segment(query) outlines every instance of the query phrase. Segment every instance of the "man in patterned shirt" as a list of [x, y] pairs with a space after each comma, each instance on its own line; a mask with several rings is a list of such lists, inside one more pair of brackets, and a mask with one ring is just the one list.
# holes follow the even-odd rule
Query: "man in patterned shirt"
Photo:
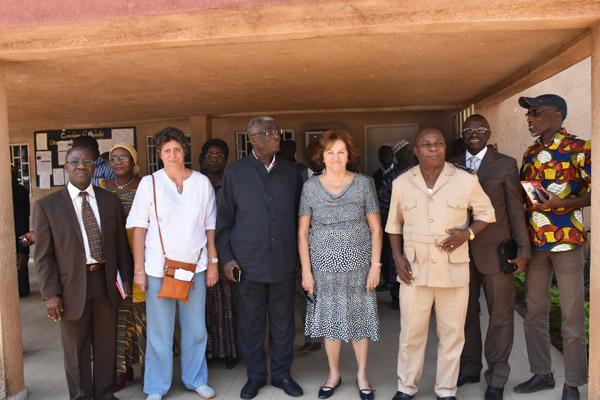
[[521, 176], [524, 181], [538, 181], [543, 188], [539, 194], [541, 204], [536, 206], [527, 200], [526, 215], [532, 251], [531, 261], [526, 269], [527, 301], [527, 312], [524, 326], [531, 373], [535, 374], [531, 379], [514, 387], [516, 393], [530, 393], [543, 389], [552, 389], [556, 383], [552, 374], [549, 329], [550, 288], [553, 271], [556, 275], [560, 294], [565, 373], [565, 382], [561, 399], [579, 399], [578, 387], [587, 383], [587, 365], [585, 323], [583, 272], [585, 257], [583, 245], [587, 240], [583, 220], [582, 207], [589, 206], [591, 197], [591, 141], [570, 134], [561, 126], [568, 113], [565, 100], [557, 95], [547, 94], [535, 98], [523, 97], [519, 98], [519, 106], [529, 109], [526, 115], [530, 133], [536, 140], [524, 154]]

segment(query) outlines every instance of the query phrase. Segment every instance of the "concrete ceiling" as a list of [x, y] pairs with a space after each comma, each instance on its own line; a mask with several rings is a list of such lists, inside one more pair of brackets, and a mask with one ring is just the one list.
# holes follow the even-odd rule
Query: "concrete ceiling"
[[596, 1], [469, 0], [465, 1], [332, 1], [259, 4], [140, 16], [125, 16], [92, 20], [0, 27], [0, 60], [5, 60], [9, 124], [14, 127], [34, 120], [40, 129], [61, 126], [187, 117], [193, 115], [340, 109], [450, 109], [463, 107], [483, 95], [493, 95], [513, 84], [518, 77], [533, 72], [573, 48], [577, 49], [566, 62], [575, 63], [589, 55], [589, 28], [600, 19], [600, 4]]

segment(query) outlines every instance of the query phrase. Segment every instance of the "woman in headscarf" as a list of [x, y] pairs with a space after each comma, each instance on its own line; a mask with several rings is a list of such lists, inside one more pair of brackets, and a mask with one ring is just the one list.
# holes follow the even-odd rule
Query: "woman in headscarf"
[[[117, 349], [117, 383], [113, 391], [116, 392], [122, 389], [126, 382], [132, 380], [134, 374], [132, 365], [139, 361], [142, 371], [142, 385], [143, 387], [144, 359], [146, 339], [146, 321], [145, 296], [137, 285], [133, 285], [132, 293], [121, 303], [118, 314]], [[119, 197], [125, 217], [127, 218], [141, 178], [137, 176], [140, 168], [137, 163], [137, 153], [134, 147], [126, 143], [119, 143], [112, 147], [109, 154], [110, 166], [116, 177], [102, 182], [99, 186], [114, 193]], [[131, 248], [132, 229], [127, 229], [128, 238]]]

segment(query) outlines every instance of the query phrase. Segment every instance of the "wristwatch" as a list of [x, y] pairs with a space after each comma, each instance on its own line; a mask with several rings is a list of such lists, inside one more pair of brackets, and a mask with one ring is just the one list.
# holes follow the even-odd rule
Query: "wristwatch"
[[218, 263], [219, 261], [220, 260], [216, 257], [212, 257], [214, 258], [209, 258], [208, 261], [214, 263]]
[[473, 240], [475, 238], [475, 234], [474, 233], [470, 227], [467, 228], [470, 233], [469, 240]]

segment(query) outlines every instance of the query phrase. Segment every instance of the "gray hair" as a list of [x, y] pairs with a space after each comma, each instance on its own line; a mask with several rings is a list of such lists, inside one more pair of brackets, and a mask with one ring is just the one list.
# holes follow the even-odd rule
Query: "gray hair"
[[258, 129], [264, 122], [273, 121], [274, 121], [274, 119], [268, 116], [259, 116], [254, 118], [250, 121], [248, 125], [247, 134], [250, 135], [255, 134]]

